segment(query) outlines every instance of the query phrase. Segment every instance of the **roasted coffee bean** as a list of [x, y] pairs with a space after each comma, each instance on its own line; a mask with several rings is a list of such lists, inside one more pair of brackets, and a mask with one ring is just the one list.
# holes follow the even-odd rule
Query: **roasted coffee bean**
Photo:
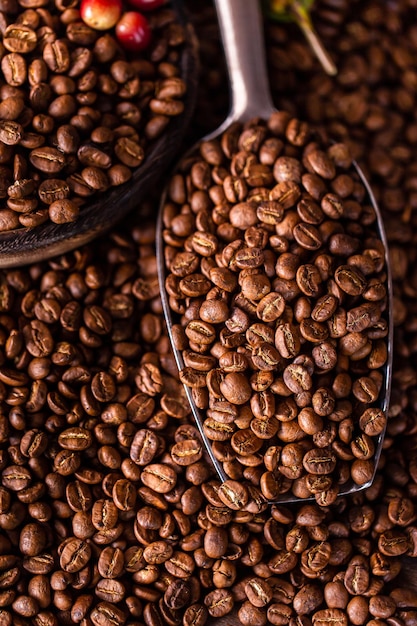
[[23, 455], [33, 458], [39, 457], [43, 454], [46, 449], [48, 445], [48, 439], [46, 433], [37, 429], [33, 429], [26, 432], [22, 438], [20, 444], [20, 449]]
[[100, 499], [93, 503], [91, 514], [92, 516], [92, 524], [98, 531], [103, 530], [108, 530], [112, 528], [117, 524], [118, 518], [118, 510], [115, 504], [112, 500], [104, 499]]
[[234, 510], [238, 510], [242, 508], [247, 504], [249, 496], [248, 492], [245, 486], [233, 480], [228, 480], [223, 483], [219, 488], [218, 493], [219, 497], [224, 504]]
[[208, 611], [211, 616], [217, 618], [222, 617], [230, 613], [233, 607], [234, 603], [232, 594], [228, 590], [224, 589], [220, 589], [213, 591], [206, 596], [204, 603]]
[[207, 608], [200, 604], [196, 603], [188, 607], [187, 608], [184, 614], [183, 621], [185, 626], [204, 626], [207, 620], [208, 615]]
[[25, 526], [20, 533], [19, 546], [20, 551], [26, 556], [32, 557], [40, 554], [45, 549], [47, 541], [45, 530], [40, 524], [34, 523], [30, 523]]
[[123, 600], [126, 594], [126, 590], [124, 586], [121, 582], [117, 580], [104, 578], [104, 579], [99, 580], [96, 586], [95, 592], [98, 598], [102, 600], [117, 604]]
[[45, 204], [50, 205], [55, 201], [64, 199], [68, 197], [70, 192], [69, 186], [64, 180], [56, 179], [49, 179], [44, 181], [39, 185], [38, 190], [38, 194], [40, 198]]
[[191, 590], [190, 586], [186, 580], [177, 579], [172, 582], [167, 588], [164, 595], [164, 601], [169, 608], [174, 609], [180, 609], [188, 605], [191, 597]]
[[247, 583], [245, 587], [245, 592], [247, 596], [250, 603], [254, 606], [260, 608], [266, 606], [271, 600], [273, 596], [273, 592], [268, 582], [260, 578], [251, 578]]
[[166, 493], [170, 491], [175, 487], [177, 479], [175, 471], [170, 466], [162, 464], [151, 464], [146, 466], [142, 472], [141, 477], [142, 482], [153, 490], [158, 493]]
[[42, 147], [34, 150], [30, 153], [30, 161], [36, 169], [49, 174], [55, 174], [61, 171], [65, 165], [65, 157], [57, 149], [50, 147]]
[[101, 576], [108, 579], [118, 578], [122, 574], [124, 566], [124, 559], [122, 551], [118, 548], [113, 548], [109, 546], [104, 548], [100, 555], [98, 563], [98, 569]]
[[80, 427], [74, 427], [64, 431], [59, 435], [58, 442], [61, 447], [70, 450], [84, 450], [90, 447], [92, 443], [92, 436], [90, 432]]
[[58, 39], [52, 42], [48, 42], [43, 49], [43, 59], [50, 70], [57, 73], [64, 73], [70, 68], [70, 56], [67, 44], [62, 40]]
[[199, 461], [203, 454], [203, 450], [202, 445], [198, 440], [194, 439], [187, 439], [179, 442], [174, 445], [170, 452], [172, 458], [178, 465], [183, 466], [187, 466]]
[[113, 487], [112, 494], [113, 500], [115, 504], [118, 509], [124, 511], [128, 511], [133, 510], [135, 505], [136, 499], [136, 492], [133, 485], [129, 480], [125, 479], [121, 479], [116, 481]]
[[111, 624], [117, 626], [122, 626], [126, 620], [126, 615], [120, 608], [107, 601], [102, 601], [93, 608], [89, 616], [92, 623], [96, 626], [106, 626]]
[[122, 137], [118, 139], [115, 145], [115, 153], [119, 160], [125, 165], [129, 167], [138, 167], [142, 162], [144, 158], [144, 152], [140, 145], [136, 142], [126, 137]]
[[19, 143], [23, 135], [23, 127], [16, 122], [5, 120], [0, 120], [0, 139], [4, 144], [9, 145], [15, 145]]
[[26, 467], [17, 465], [10, 465], [3, 470], [2, 475], [2, 482], [3, 486], [13, 491], [17, 492], [22, 490], [28, 487], [32, 479], [31, 475], [29, 471]]
[[26, 81], [27, 73], [27, 67], [26, 62], [23, 56], [16, 52], [12, 52], [4, 56], [1, 61], [1, 68], [5, 79], [8, 84], [13, 87], [20, 87]]
[[71, 509], [75, 511], [86, 511], [90, 509], [92, 505], [92, 497], [91, 492], [88, 486], [84, 483], [78, 480], [68, 483], [66, 490], [66, 495], [67, 501]]
[[155, 433], [150, 430], [140, 429], [135, 435], [131, 444], [130, 453], [130, 458], [139, 465], [147, 465], [153, 460], [159, 447], [159, 441]]
[[86, 566], [91, 556], [91, 547], [84, 541], [83, 541], [74, 537], [67, 539], [62, 549], [60, 556], [60, 565], [65, 572], [71, 573], [78, 572]]

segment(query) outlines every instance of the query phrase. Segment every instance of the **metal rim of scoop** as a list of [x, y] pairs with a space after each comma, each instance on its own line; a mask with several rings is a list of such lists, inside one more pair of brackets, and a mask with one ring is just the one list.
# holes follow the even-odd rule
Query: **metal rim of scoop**
[[[393, 354], [393, 289], [387, 237], [381, 213], [378, 204], [370, 186], [362, 170], [355, 160], [352, 164], [364, 186], [375, 212], [378, 233], [385, 249], [385, 269], [387, 276], [387, 313], [388, 331], [386, 339], [387, 343], [387, 360], [383, 368], [383, 381], [377, 405], [383, 412], [387, 423], [391, 391]], [[179, 371], [184, 368], [184, 363], [181, 353], [175, 346], [173, 331], [174, 322], [165, 287], [166, 272], [164, 252], [163, 229], [163, 211], [160, 209], [157, 221], [156, 242], [157, 266], [161, 300], [168, 333], [175, 360]], [[229, 479], [218, 460], [214, 454], [211, 441], [204, 432], [203, 423], [203, 413], [196, 405], [192, 396], [191, 388], [183, 384], [184, 389], [189, 403], [192, 415], [206, 450], [219, 478], [222, 483]], [[373, 483], [381, 453], [386, 427], [376, 438], [374, 459], [374, 471], [371, 479], [364, 484], [358, 485], [350, 479], [338, 493], [338, 497], [345, 496], [361, 491], [369, 487]], [[281, 498], [265, 501], [269, 504], [287, 504], [314, 501], [314, 495], [307, 498], [300, 498], [291, 494], [283, 493]], [[166, 191], [164, 191], [160, 206], [164, 205], [166, 197]]]

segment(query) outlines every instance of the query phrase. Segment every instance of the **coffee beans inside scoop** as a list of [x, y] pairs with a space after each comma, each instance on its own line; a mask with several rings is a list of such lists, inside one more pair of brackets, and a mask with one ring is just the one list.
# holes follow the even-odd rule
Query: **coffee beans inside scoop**
[[388, 315], [385, 251], [377, 226], [375, 212], [355, 171], [345, 144], [323, 145], [307, 124], [278, 111], [266, 122], [254, 120], [243, 126], [236, 123], [219, 138], [201, 143], [200, 152], [189, 158], [172, 178], [163, 212], [165, 261], [167, 269], [165, 285], [175, 323], [173, 329], [176, 347], [181, 352], [184, 365], [179, 377], [190, 389], [203, 418], [203, 428], [218, 461], [230, 482], [256, 479], [266, 500], [313, 497], [324, 506], [334, 501], [339, 493], [369, 484], [375, 471], [375, 455], [387, 421], [380, 404], [387, 353]]
[[80, 18], [78, 1], [69, 3], [56, 0], [44, 8], [34, 10], [31, 3], [19, 3], [1, 13], [3, 24], [1, 36], [1, 69], [3, 80], [0, 89], [0, 233], [21, 227], [33, 228], [49, 220], [57, 224], [77, 221], [83, 206], [98, 194], [128, 181], [144, 160], [149, 144], [164, 132], [171, 119], [183, 112], [186, 86], [180, 75], [180, 51], [185, 39], [184, 29], [176, 20], [174, 12], [168, 6], [149, 12], [153, 40], [150, 49], [135, 55], [124, 52], [112, 34], [90, 28]]

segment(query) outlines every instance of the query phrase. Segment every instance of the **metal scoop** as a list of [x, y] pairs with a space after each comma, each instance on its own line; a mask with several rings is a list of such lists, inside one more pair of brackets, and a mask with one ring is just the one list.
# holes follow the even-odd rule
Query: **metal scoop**
[[[255, 117], [268, 119], [275, 109], [272, 103], [268, 82], [264, 50], [261, 15], [258, 0], [215, 0], [221, 31], [230, 81], [232, 106], [228, 117], [218, 129], [206, 136], [204, 140], [213, 139], [219, 136], [234, 122], [244, 122]], [[387, 319], [389, 328], [387, 337], [388, 357], [383, 370], [383, 383], [379, 398], [379, 407], [387, 416], [390, 394], [392, 359], [392, 286], [385, 231], [381, 215], [374, 196], [367, 180], [359, 166], [354, 162], [355, 169], [367, 192], [369, 201], [375, 211], [379, 236], [384, 245], [387, 280], [388, 306]], [[157, 232], [157, 250], [160, 286], [163, 308], [176, 361], [180, 371], [185, 367], [181, 352], [176, 349], [172, 331], [172, 327], [178, 320], [170, 307], [165, 285], [166, 272], [164, 256], [163, 225], [162, 210], [166, 196], [166, 192], [162, 199]], [[195, 404], [190, 387], [184, 386], [189, 401], [194, 419], [221, 482], [224, 483], [228, 478], [212, 450], [212, 446], [203, 429], [204, 414]], [[349, 494], [368, 487], [373, 479], [360, 486], [351, 481], [342, 486], [339, 495]], [[375, 468], [377, 465], [381, 450], [384, 433], [380, 433], [375, 444]], [[277, 502], [297, 502], [299, 498], [286, 492]], [[186, 156], [195, 153], [198, 143]]]
[[37, 262], [67, 252], [88, 242], [107, 231], [137, 206], [156, 184], [165, 170], [169, 168], [187, 129], [193, 113], [197, 89], [198, 73], [198, 45], [192, 26], [185, 23], [185, 19], [177, 5], [177, 17], [185, 26], [186, 42], [181, 52], [180, 65], [180, 76], [187, 85], [187, 92], [184, 101], [185, 108], [183, 113], [171, 121], [167, 129], [161, 136], [148, 146], [143, 164], [134, 171], [130, 181], [105, 193], [100, 194], [82, 207], [79, 218], [75, 222], [58, 225], [49, 221], [32, 229], [21, 228], [0, 233], [0, 268], [12, 267]]

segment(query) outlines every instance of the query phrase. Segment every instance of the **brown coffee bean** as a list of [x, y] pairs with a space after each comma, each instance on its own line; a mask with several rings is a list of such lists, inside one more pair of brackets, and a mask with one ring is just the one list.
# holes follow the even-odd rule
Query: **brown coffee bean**
[[42, 456], [48, 446], [48, 439], [46, 435], [43, 431], [37, 429], [33, 429], [26, 432], [22, 438], [20, 442], [20, 449], [23, 454], [31, 458], [36, 458]]
[[264, 297], [258, 302], [256, 311], [259, 318], [264, 322], [272, 322], [279, 318], [283, 314], [285, 307], [285, 303], [284, 299], [281, 294], [271, 292]]
[[174, 580], [168, 587], [164, 595], [164, 601], [170, 609], [180, 609], [188, 605], [191, 597], [191, 591], [190, 586], [187, 581], [181, 580]]
[[120, 581], [112, 579], [107, 579], [105, 578], [98, 581], [95, 592], [98, 598], [105, 601], [113, 603], [117, 603], [122, 601], [126, 594], [126, 590], [124, 585]]
[[79, 207], [72, 201], [68, 199], [60, 199], [52, 202], [49, 206], [48, 213], [50, 218], [53, 223], [59, 224], [63, 224], [76, 221], [79, 215]]
[[165, 567], [170, 574], [178, 578], [183, 578], [188, 579], [193, 572], [195, 567], [195, 564], [193, 558], [185, 552], [178, 551], [174, 552], [171, 557], [165, 563]]
[[245, 588], [245, 592], [247, 596], [250, 603], [254, 606], [260, 608], [266, 606], [271, 600], [273, 596], [273, 592], [268, 582], [260, 578], [252, 578], [246, 583]]
[[378, 619], [386, 619], [392, 616], [396, 609], [396, 605], [394, 600], [388, 596], [381, 595], [377, 595], [371, 598], [370, 597], [369, 607], [369, 611], [371, 615]]
[[76, 480], [67, 485], [66, 491], [66, 495], [67, 501], [71, 509], [75, 511], [87, 511], [91, 508], [92, 504], [92, 497], [91, 492], [88, 486], [80, 481]]
[[93, 608], [89, 616], [94, 626], [108, 626], [113, 623], [116, 626], [122, 626], [126, 620], [126, 615], [120, 608], [107, 601], [102, 601]]
[[336, 463], [336, 457], [332, 452], [324, 449], [314, 448], [306, 453], [303, 458], [303, 464], [306, 470], [311, 474], [329, 474], [334, 470]]
[[290, 182], [299, 183], [301, 180], [301, 176], [302, 170], [300, 162], [296, 159], [291, 157], [281, 156], [275, 161], [273, 171], [274, 177], [277, 182]]
[[215, 559], [225, 556], [228, 546], [228, 539], [226, 529], [216, 526], [207, 530], [204, 537], [204, 548], [205, 552], [209, 558], [215, 558]]
[[227, 480], [219, 487], [218, 494], [224, 505], [234, 510], [239, 510], [247, 504], [249, 495], [245, 486], [233, 480]]
[[317, 174], [321, 177], [325, 179], [330, 179], [334, 178], [336, 173], [334, 164], [327, 154], [319, 150], [313, 150], [306, 155], [306, 159], [313, 172]]
[[201, 343], [205, 345], [208, 345], [212, 343], [215, 337], [215, 333], [214, 329], [211, 325], [206, 322], [196, 320], [189, 322], [185, 330], [187, 336], [192, 342], [197, 343]]
[[192, 464], [200, 460], [203, 454], [203, 449], [201, 444], [198, 440], [194, 439], [189, 439], [183, 441], [177, 442], [172, 448], [170, 453], [172, 458], [178, 465], [183, 466], [187, 466]]
[[100, 554], [98, 562], [98, 569], [101, 576], [108, 579], [118, 578], [122, 573], [124, 565], [124, 560], [122, 551], [118, 548], [113, 548], [107, 545]]
[[262, 611], [254, 606], [248, 601], [243, 603], [238, 612], [238, 618], [241, 624], [248, 626], [252, 624], [258, 626], [265, 626], [267, 618], [266, 614]]
[[16, 52], [12, 52], [4, 56], [1, 61], [1, 70], [8, 85], [15, 87], [19, 87], [25, 83], [27, 75], [27, 67], [26, 62], [23, 56]]
[[359, 270], [352, 267], [343, 265], [338, 267], [335, 273], [335, 279], [339, 287], [346, 293], [353, 296], [361, 295], [367, 286], [367, 282], [365, 278]]
[[231, 403], [240, 405], [243, 404], [249, 400], [251, 393], [249, 384], [245, 376], [240, 373], [233, 372], [231, 373], [227, 373], [223, 380], [220, 383], [220, 389], [225, 398]]
[[91, 446], [92, 442], [92, 434], [88, 431], [80, 427], [73, 427], [64, 431], [59, 435], [58, 440], [59, 445], [63, 448], [69, 450], [85, 450]]
[[141, 475], [141, 479], [144, 484], [158, 493], [167, 493], [175, 487], [177, 481], [177, 477], [175, 471], [167, 465], [161, 464], [150, 464], [145, 467]]
[[283, 373], [283, 378], [284, 382], [289, 389], [294, 393], [298, 394], [311, 389], [312, 385], [312, 380], [310, 375], [307, 369], [301, 365], [293, 364], [286, 367]]
[[362, 414], [359, 421], [360, 427], [366, 434], [370, 436], [374, 436], [378, 435], [383, 432], [386, 424], [386, 417], [381, 409], [374, 408], [367, 408]]
[[209, 593], [205, 598], [204, 603], [208, 611], [211, 616], [216, 618], [225, 616], [232, 611], [234, 603], [233, 598], [231, 592], [225, 589], [218, 589]]
[[332, 369], [335, 367], [337, 360], [337, 354], [336, 350], [333, 345], [329, 342], [324, 342], [315, 346], [312, 351], [312, 355], [315, 363], [318, 369], [326, 371]]
[[278, 325], [275, 336], [275, 344], [279, 352], [283, 358], [287, 359], [295, 357], [300, 352], [300, 341], [299, 334], [296, 328], [290, 324], [286, 323]]
[[28, 487], [32, 479], [32, 477], [28, 469], [22, 466], [14, 465], [10, 465], [3, 470], [2, 475], [2, 482], [3, 486], [13, 491], [17, 492], [22, 490]]
[[208, 616], [208, 612], [205, 606], [197, 603], [191, 605], [186, 609], [183, 617], [183, 621], [185, 626], [204, 626], [207, 620]]
[[301, 291], [301, 292], [310, 297], [315, 297], [319, 295], [321, 283], [321, 277], [319, 271], [315, 265], [310, 264], [306, 264], [300, 266], [297, 271], [296, 278], [297, 284]]
[[352, 478], [356, 484], [360, 485], [364, 485], [372, 480], [375, 470], [375, 466], [373, 460], [369, 459], [362, 460], [362, 459], [353, 461], [351, 468], [351, 474]]
[[330, 609], [322, 609], [316, 612], [313, 617], [313, 626], [323, 626], [329, 623], [329, 621], [338, 625], [339, 626], [346, 626], [348, 619], [346, 613], [340, 609], [334, 608]]
[[48, 147], [41, 147], [31, 151], [29, 158], [33, 166], [43, 172], [50, 174], [54, 174], [60, 172], [64, 167], [66, 162], [63, 154], [54, 148]]
[[367, 591], [369, 584], [369, 569], [365, 559], [361, 556], [357, 556], [352, 558], [348, 565], [344, 579], [344, 583], [348, 591], [354, 595], [361, 595]]
[[92, 507], [92, 525], [99, 531], [104, 530], [108, 530], [116, 526], [118, 519], [118, 509], [112, 500], [103, 499], [95, 501]]
[[39, 555], [45, 548], [47, 543], [47, 536], [44, 527], [36, 523], [30, 523], [25, 525], [20, 533], [19, 542], [19, 548], [22, 554], [31, 557]]
[[268, 201], [261, 202], [257, 209], [257, 216], [260, 221], [266, 224], [271, 224], [273, 225], [279, 223], [282, 219], [284, 212], [284, 208], [280, 201], [270, 200]]
[[300, 223], [295, 226], [293, 233], [295, 239], [299, 245], [308, 250], [317, 250], [321, 247], [322, 243], [322, 238], [319, 231], [313, 225], [302, 223]]
[[379, 394], [379, 390], [377, 385], [372, 378], [368, 377], [360, 377], [353, 383], [352, 390], [355, 397], [364, 404], [368, 404], [376, 401]]
[[114, 149], [116, 155], [121, 162], [125, 165], [129, 167], [138, 167], [142, 162], [144, 158], [144, 152], [141, 146], [136, 142], [126, 137], [122, 137], [117, 140]]
[[68, 47], [64, 40], [57, 39], [54, 41], [46, 43], [43, 49], [43, 59], [50, 70], [56, 73], [61, 74], [67, 71], [70, 66], [70, 56]]
[[112, 492], [113, 501], [118, 509], [124, 511], [128, 511], [133, 510], [136, 502], [136, 491], [132, 483], [128, 480], [124, 479], [121, 479], [116, 481], [113, 487]]
[[60, 564], [62, 569], [67, 572], [72, 573], [79, 571], [86, 566], [91, 556], [91, 547], [84, 541], [83, 541], [74, 537], [67, 539], [60, 554]]
[[3, 100], [0, 104], [0, 118], [3, 120], [16, 120], [22, 112], [24, 107], [24, 102], [23, 98], [9, 97]]
[[0, 120], [0, 139], [4, 144], [9, 145], [15, 145], [19, 143], [23, 135], [23, 127], [19, 123], [12, 121], [4, 120]]

